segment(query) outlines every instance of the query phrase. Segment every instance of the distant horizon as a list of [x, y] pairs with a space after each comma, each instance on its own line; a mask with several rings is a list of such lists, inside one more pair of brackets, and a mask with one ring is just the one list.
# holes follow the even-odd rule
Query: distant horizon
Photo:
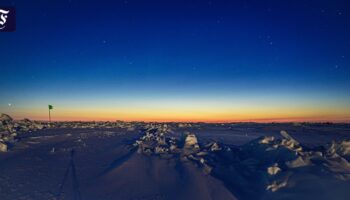
[[[129, 119], [127, 120], [115, 118], [107, 119], [79, 119], [75, 118], [61, 119], [63, 118], [55, 119], [54, 116], [51, 120], [53, 122], [113, 122], [117, 121], [130, 122], [144, 122], [148, 123], [152, 122], [159, 123], [251, 123], [306, 123], [350, 123], [350, 119], [332, 119], [322, 118], [318, 119], [314, 118], [310, 119], [297, 118], [299, 119], [294, 118], [288, 119], [290, 118], [270, 119], [267, 118], [263, 119], [254, 119], [232, 120], [218, 120], [220, 121], [211, 120], [207, 121], [199, 120], [155, 120]], [[48, 122], [49, 120], [48, 118], [40, 118], [22, 117], [16, 116], [14, 117], [10, 115], [14, 120], [19, 120], [28, 119], [38, 121]], [[8, 113], [3, 113], [6, 114]]]

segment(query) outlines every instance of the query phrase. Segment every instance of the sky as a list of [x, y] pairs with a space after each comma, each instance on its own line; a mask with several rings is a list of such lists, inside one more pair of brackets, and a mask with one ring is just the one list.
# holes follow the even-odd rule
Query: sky
[[228, 122], [239, 121], [321, 121], [350, 122], [350, 3], [346, 1], [295, 0], [291, 1], [232, 0], [196, 0], [157, 1], [153, 0], [117, 0], [113, 1], [53, 0], [14, 1], [1, 0], [0, 6], [14, 6], [16, 10], [16, 32], [0, 32], [0, 113], [6, 113], [17, 119], [26, 118], [41, 120], [48, 120], [48, 104], [53, 105], [52, 120], [94, 120]]

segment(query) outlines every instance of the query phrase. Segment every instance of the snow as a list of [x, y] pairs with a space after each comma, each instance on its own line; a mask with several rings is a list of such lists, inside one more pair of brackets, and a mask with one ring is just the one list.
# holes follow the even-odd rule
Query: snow
[[[296, 126], [292, 124], [272, 124], [236, 123], [232, 124], [174, 123], [112, 122], [54, 122], [50, 125], [46, 122], [39, 122], [28, 120], [10, 120], [10, 116], [1, 115], [0, 132], [0, 199], [58, 199], [72, 199], [79, 193], [83, 199], [194, 199], [346, 199], [350, 194], [350, 156], [350, 124], [307, 124], [301, 123]], [[69, 173], [64, 179], [67, 169]]]

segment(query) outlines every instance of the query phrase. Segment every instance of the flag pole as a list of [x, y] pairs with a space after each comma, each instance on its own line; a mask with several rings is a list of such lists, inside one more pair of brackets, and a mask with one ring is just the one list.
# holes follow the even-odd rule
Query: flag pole
[[51, 109], [53, 109], [53, 106], [52, 105], [48, 105], [49, 113], [49, 123], [51, 123]]

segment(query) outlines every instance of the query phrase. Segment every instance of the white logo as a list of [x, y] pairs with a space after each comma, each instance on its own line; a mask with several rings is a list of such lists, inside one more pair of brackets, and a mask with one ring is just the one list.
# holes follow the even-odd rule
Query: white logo
[[8, 18], [7, 14], [10, 12], [5, 10], [0, 9], [0, 29], [4, 29], [5, 28], [5, 24], [7, 20], [7, 16]]

